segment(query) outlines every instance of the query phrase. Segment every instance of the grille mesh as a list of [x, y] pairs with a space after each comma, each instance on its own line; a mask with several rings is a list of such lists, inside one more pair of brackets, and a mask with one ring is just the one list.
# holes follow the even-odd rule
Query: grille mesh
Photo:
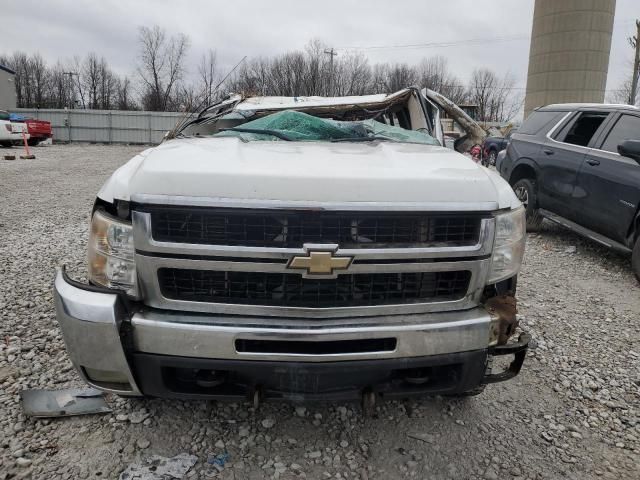
[[478, 242], [481, 218], [473, 215], [450, 215], [395, 213], [335, 212], [290, 212], [222, 211], [198, 209], [184, 210], [178, 209], [152, 210], [152, 234], [155, 240], [168, 242], [241, 246], [299, 248], [305, 243], [337, 243], [341, 248], [392, 247], [412, 247], [432, 245], [461, 246], [472, 245]]
[[467, 271], [399, 273], [349, 274], [339, 276], [335, 279], [314, 279], [304, 278], [298, 274], [265, 273], [259, 272], [235, 272], [162, 268], [157, 271], [162, 295], [169, 299], [186, 301], [279, 306], [294, 306], [314, 308], [324, 308], [344, 306], [363, 306], [434, 301], [457, 300], [467, 294], [471, 273]]

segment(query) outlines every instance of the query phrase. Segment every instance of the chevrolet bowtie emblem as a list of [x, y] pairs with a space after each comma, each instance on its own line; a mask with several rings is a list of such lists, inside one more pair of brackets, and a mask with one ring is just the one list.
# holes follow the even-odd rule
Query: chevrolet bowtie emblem
[[292, 257], [286, 268], [306, 270], [305, 274], [309, 276], [335, 276], [334, 271], [347, 269], [353, 260], [353, 257], [341, 256], [333, 256], [338, 249], [338, 245], [304, 245], [306, 255]]

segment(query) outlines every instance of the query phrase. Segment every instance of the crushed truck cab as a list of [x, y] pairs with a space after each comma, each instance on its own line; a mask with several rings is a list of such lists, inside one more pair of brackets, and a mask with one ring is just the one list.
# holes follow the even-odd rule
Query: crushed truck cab
[[[230, 97], [186, 121], [159, 146], [144, 151], [115, 172], [99, 192], [94, 207], [88, 248], [89, 284], [78, 283], [60, 267], [54, 282], [57, 317], [72, 361], [88, 385], [117, 394], [232, 400], [340, 401], [440, 394], [477, 394], [488, 384], [513, 378], [520, 371], [530, 338], [524, 333], [516, 340], [516, 281], [525, 249], [524, 210], [505, 180], [457, 152], [443, 148], [438, 107], [418, 89], [410, 88], [393, 94], [356, 97]], [[492, 371], [492, 358], [498, 355], [514, 357], [505, 371]]]

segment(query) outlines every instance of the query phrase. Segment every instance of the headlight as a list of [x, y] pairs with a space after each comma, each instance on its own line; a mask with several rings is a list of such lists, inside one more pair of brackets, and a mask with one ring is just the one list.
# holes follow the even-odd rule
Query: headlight
[[491, 265], [491, 269], [487, 283], [495, 283], [513, 276], [517, 274], [521, 266], [524, 253], [526, 225], [524, 206], [519, 208], [502, 214], [496, 215], [495, 239]]
[[134, 257], [133, 233], [131, 224], [96, 210], [92, 218], [88, 249], [89, 278], [92, 283], [106, 287], [122, 290], [132, 297], [136, 297], [138, 293]]

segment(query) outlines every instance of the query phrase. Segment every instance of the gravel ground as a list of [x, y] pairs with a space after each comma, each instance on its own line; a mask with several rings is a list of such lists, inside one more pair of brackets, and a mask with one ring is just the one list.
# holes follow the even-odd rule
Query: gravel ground
[[[87, 225], [94, 195], [113, 170], [139, 151], [140, 147], [53, 146], [34, 149], [37, 160], [0, 161], [0, 355], [0, 478], [66, 479], [71, 478], [116, 478], [125, 467], [154, 455], [172, 456], [182, 452], [195, 454], [199, 460], [187, 478], [259, 479], [263, 478], [452, 479], [588, 479], [592, 478], [639, 479], [640, 471], [640, 289], [631, 272], [628, 260], [556, 227], [547, 225], [539, 235], [530, 235], [518, 292], [522, 326], [538, 343], [516, 380], [488, 387], [483, 395], [461, 401], [438, 397], [412, 401], [380, 404], [377, 418], [365, 419], [356, 405], [263, 405], [256, 413], [249, 404], [107, 398], [114, 414], [51, 420], [28, 420], [21, 411], [19, 392], [26, 388], [60, 388], [82, 386], [68, 359], [55, 318], [51, 289], [54, 267], [66, 262], [77, 277], [83, 276]], [[230, 455], [225, 467], [208, 466], [207, 458], [225, 452]], [[419, 433], [421, 441], [408, 436]]]

